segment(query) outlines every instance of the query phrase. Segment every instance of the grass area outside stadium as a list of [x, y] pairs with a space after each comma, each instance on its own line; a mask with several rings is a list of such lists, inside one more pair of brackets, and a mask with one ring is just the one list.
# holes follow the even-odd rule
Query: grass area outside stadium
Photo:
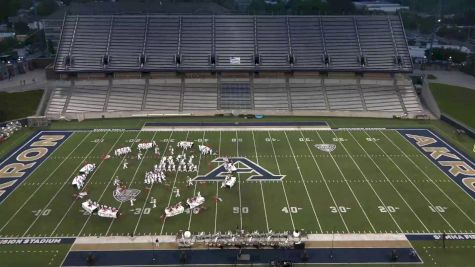
[[465, 124], [475, 130], [475, 90], [467, 88], [437, 83], [430, 83], [430, 87], [433, 94], [442, 112], [447, 114]]

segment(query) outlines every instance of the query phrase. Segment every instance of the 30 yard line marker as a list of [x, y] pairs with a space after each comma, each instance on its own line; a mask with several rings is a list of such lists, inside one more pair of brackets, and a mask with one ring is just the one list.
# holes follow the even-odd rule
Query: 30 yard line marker
[[[355, 160], [351, 155], [344, 144], [340, 140], [333, 130], [332, 132], [335, 138], [337, 138], [339, 143], [343, 148], [359, 171], [363, 176], [366, 182], [369, 186], [385, 209], [388, 211], [387, 205], [386, 205], [372, 185], [369, 181], [367, 177]], [[392, 213], [393, 212], [386, 212], [391, 218], [399, 230], [399, 232], [403, 232], [401, 228], [395, 219]], [[371, 157], [371, 159], [374, 164], [374, 161]], [[377, 165], [378, 169], [380, 168]], [[364, 151], [367, 153], [365, 149]]]
[[[300, 130], [300, 133], [302, 137], [305, 141], [304, 143], [305, 143], [310, 154], [319, 172], [328, 191], [335, 207], [337, 207], [339, 206], [336, 201], [331, 191], [320, 167], [315, 158], [315, 156], [308, 144], [308, 143], [305, 139], [305, 137], [303, 134], [302, 130]], [[339, 209], [337, 209], [337, 211], [345, 227], [347, 233], [348, 231], [349, 233], [349, 229]]]
[[43, 180], [43, 181], [29, 197], [26, 201], [23, 202], [23, 203], [2, 227], [1, 229], [0, 227], [0, 233], [12, 220], [25, 206], [36, 194], [41, 188], [43, 184], [47, 182], [53, 175], [62, 165], [86, 139], [90, 134], [89, 132], [68, 155], [49, 175], [46, 179]]
[[[108, 183], [104, 189], [102, 193], [97, 201], [99, 203], [107, 190], [109, 186], [115, 177], [117, 172], [120, 168], [122, 164], [126, 157], [126, 155], [124, 155], [121, 160], [111, 177]], [[92, 216], [92, 214], [90, 214], [87, 218], [81, 229], [78, 234], [79, 235], [81, 235], [89, 221]], [[131, 145], [130, 144], [131, 148], [135, 143], [137, 139], [141, 132], [139, 130]], [[102, 235], [102, 233], [99, 234]]]
[[[155, 183], [152, 183], [145, 199], [144, 203], [142, 207], [142, 212], [143, 211], [145, 207], [151, 194], [154, 184]], [[135, 236], [141, 220], [143, 213], [144, 212], [139, 213], [139, 217], [133, 231], [133, 235]], [[171, 138], [174, 132], [175, 131], [171, 131], [169, 137], [168, 137], [166, 146], [164, 148], [162, 155], [164, 156], [170, 143]], [[156, 236], [156, 233], [155, 234]]]
[[[358, 205], [362, 211], [367, 220], [371, 227], [374, 233], [377, 230], [375, 229], [366, 212], [363, 208], [360, 201], [359, 200], [348, 182], [345, 175], [336, 161], [331, 153], [330, 154], [330, 155], [335, 165], [344, 179], [353, 196], [357, 202]], [[322, 143], [323, 142], [324, 142], [318, 131], [315, 131]]]
[[[173, 189], [175, 186], [177, 180], [178, 172], [176, 172], [173, 184], [171, 188], [172, 190], [171, 190], [167, 206], [168, 207], [170, 206], [171, 200], [173, 195]], [[160, 234], [161, 236], [163, 233], [163, 232], [165, 225], [166, 221], [167, 221], [165, 216], [164, 218], [161, 229]], [[187, 131], [187, 133], [185, 139], [186, 140], [187, 140], [189, 135], [190, 131]], [[184, 151], [184, 147], [181, 152], [183, 154], [185, 150]]]
[[[198, 165], [196, 173], [197, 176], [199, 173], [203, 153], [200, 153], [199, 159], [198, 161]], [[191, 208], [190, 210], [188, 226], [187, 230], [190, 230], [192, 217], [193, 212]], [[202, 139], [201, 145], [205, 145], [204, 144], [205, 135], [206, 131], [203, 131], [203, 135], [201, 139]], [[193, 196], [195, 196], [198, 182], [195, 182], [193, 193]]]
[[[141, 167], [146, 155], [151, 149], [147, 149], [144, 154], [141, 160], [135, 171], [131, 181], [130, 180], [129, 185], [127, 188], [129, 188], [132, 184], [135, 179], [140, 168]], [[107, 236], [113, 224], [116, 220], [117, 219], [113, 218], [112, 219], [108, 228], [105, 234], [105, 236]], [[151, 139], [153, 142], [157, 133], [158, 132], [154, 132], [154, 134]], [[120, 202], [118, 209], [119, 211], [124, 202]], [[142, 208], [141, 213], [143, 213], [143, 209]]]
[[285, 130], [284, 132], [285, 136], [289, 146], [294, 159], [294, 161], [296, 165], [303, 184], [309, 201], [311, 206], [316, 220], [320, 230], [320, 232], [322, 232], [322, 228], [318, 217], [315, 210], [314, 205], [311, 198], [305, 182], [303, 176], [301, 172], [300, 167], [297, 160], [294, 155], [293, 147], [292, 147], [287, 134]]

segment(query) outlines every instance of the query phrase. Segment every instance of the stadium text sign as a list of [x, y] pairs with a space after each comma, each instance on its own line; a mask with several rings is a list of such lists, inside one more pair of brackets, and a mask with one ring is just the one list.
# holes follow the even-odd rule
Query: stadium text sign
[[425, 129], [411, 129], [405, 130], [397, 130], [423, 153], [445, 173], [473, 198], [475, 198], [475, 165], [469, 158], [458, 151], [446, 142], [440, 137], [429, 130]]
[[20, 184], [59, 146], [71, 135], [71, 132], [57, 131], [43, 131], [38, 133], [29, 140], [24, 143], [20, 148], [8, 155], [4, 161], [0, 163], [0, 203]]

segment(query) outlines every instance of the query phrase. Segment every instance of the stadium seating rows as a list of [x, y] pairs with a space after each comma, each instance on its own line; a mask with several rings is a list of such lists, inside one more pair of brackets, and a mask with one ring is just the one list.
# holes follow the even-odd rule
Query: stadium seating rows
[[177, 16], [165, 15], [135, 16], [119, 15], [115, 16], [67, 16], [64, 21], [54, 70], [61, 72], [77, 72], [154, 71], [174, 71], [213, 70], [224, 71], [247, 70], [298, 70], [408, 72], [413, 71], [402, 23], [398, 16], [209, 16]]
[[327, 78], [323, 79], [315, 78], [255, 78], [251, 80], [240, 79], [194, 79], [190, 78], [182, 79], [170, 78], [168, 79], [144, 79], [83, 81], [79, 80], [60, 85], [54, 87], [48, 104], [47, 115], [56, 116], [65, 113], [154, 110], [155, 111], [211, 111], [241, 109], [248, 109], [274, 111], [350, 111], [391, 112], [398, 114], [405, 112], [418, 112], [422, 111], [421, 105], [410, 81], [399, 79], [345, 79]]

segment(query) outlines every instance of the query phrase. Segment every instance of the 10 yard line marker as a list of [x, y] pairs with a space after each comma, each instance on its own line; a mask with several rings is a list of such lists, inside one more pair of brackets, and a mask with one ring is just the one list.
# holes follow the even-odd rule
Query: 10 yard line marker
[[[41, 188], [43, 184], [47, 182], [53, 175], [62, 165], [74, 152], [84, 141], [89, 135], [90, 133], [84, 137], [81, 141], [70, 153], [67, 158], [62, 161], [50, 174], [37, 188], [30, 196], [27, 200], [23, 202], [23, 203], [9, 219], [0, 229], [0, 233], [11, 221], [24, 207], [36, 194]], [[43, 161], [43, 162], [47, 162], [46, 161], [48, 158]]]
[[[407, 202], [406, 200], [399, 191], [394, 185], [392, 181], [388, 178], [386, 174], [376, 162], [370, 156], [370, 158], [373, 163], [382, 174], [401, 199], [411, 211], [414, 215], [416, 217], [426, 230], [428, 232], [430, 231], [417, 214]], [[368, 154], [368, 152], [366, 150], [358, 141], [350, 131], [347, 132], [351, 135], [351, 136], [366, 154]]]

